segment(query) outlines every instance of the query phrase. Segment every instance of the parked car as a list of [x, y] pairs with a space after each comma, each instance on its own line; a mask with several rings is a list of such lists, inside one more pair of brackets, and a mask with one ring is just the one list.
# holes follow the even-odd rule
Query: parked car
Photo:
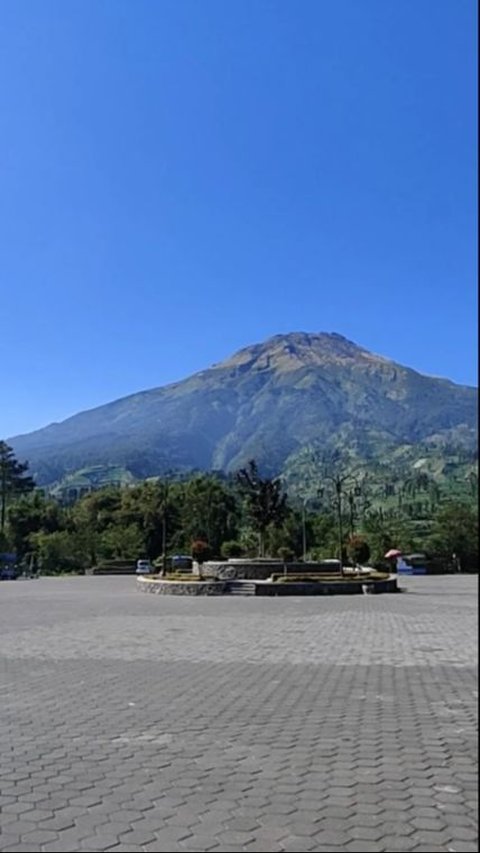
[[0, 580], [12, 580], [16, 579], [19, 573], [17, 567], [17, 555], [14, 553], [0, 553]]
[[136, 574], [149, 574], [153, 572], [153, 567], [149, 560], [143, 559], [137, 560], [136, 569]]
[[14, 566], [5, 565], [0, 567], [0, 580], [13, 580], [17, 578], [17, 572]]
[[175, 555], [171, 557], [171, 566], [173, 571], [184, 570], [191, 570], [193, 565], [193, 558], [189, 555]]

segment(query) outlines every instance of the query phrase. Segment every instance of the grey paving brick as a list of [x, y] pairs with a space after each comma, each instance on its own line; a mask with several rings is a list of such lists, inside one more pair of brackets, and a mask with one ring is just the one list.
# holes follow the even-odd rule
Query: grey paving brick
[[[377, 815], [385, 810], [381, 804], [381, 800], [377, 803], [355, 803], [355, 813], [364, 814], [370, 814]], [[351, 813], [349, 808], [349, 813]]]
[[8, 848], [8, 853], [41, 853], [42, 848], [39, 846], [32, 843], [18, 843]]
[[385, 812], [397, 812], [397, 814], [409, 812], [412, 808], [412, 802], [409, 800], [391, 800], [389, 799], [382, 802], [383, 807]]
[[344, 832], [340, 829], [336, 830], [320, 830], [314, 837], [316, 846], [344, 846], [351, 840], [347, 833]]
[[23, 813], [23, 816], [26, 820], [35, 822], [36, 823], [42, 823], [46, 821], [55, 817], [55, 812], [51, 810], [33, 808], [32, 810]]
[[441, 818], [419, 817], [412, 817], [411, 823], [415, 828], [419, 830], [440, 831], [446, 828], [445, 822]]
[[226, 827], [230, 830], [237, 831], [252, 832], [259, 827], [259, 822], [251, 817], [236, 817], [226, 822]]
[[396, 821], [390, 822], [386, 821], [382, 823], [382, 828], [385, 834], [389, 836], [394, 836], [398, 838], [410, 836], [415, 832], [415, 827], [411, 823]]
[[[170, 830], [170, 829], [161, 830], [155, 833], [155, 843], [167, 846], [183, 843], [187, 843], [192, 834], [188, 829], [174, 829]], [[143, 846], [151, 846], [147, 844]]]
[[313, 849], [314, 853], [345, 853], [345, 848], [329, 845], [331, 846], [315, 846]]
[[242, 853], [245, 849], [243, 846], [230, 844], [227, 845], [223, 844], [219, 844], [215, 849], [215, 853]]
[[269, 824], [270, 825], [263, 825], [257, 828], [252, 833], [256, 839], [264, 840], [266, 842], [282, 841], [287, 837], [291, 835], [290, 828], [289, 826], [282, 826], [282, 827]]
[[327, 806], [323, 808], [319, 808], [318, 813], [318, 818], [324, 819], [329, 818], [336, 818], [340, 819], [345, 820], [352, 817], [352, 810], [351, 808], [336, 806]]
[[478, 834], [476, 829], [458, 826], [453, 827], [455, 828], [449, 828], [448, 832], [449, 831], [456, 841], [469, 841], [476, 842], [478, 839]]
[[384, 819], [382, 815], [377, 813], [372, 814], [358, 813], [353, 814], [351, 813], [341, 816], [344, 821], [347, 817], [346, 824], [347, 826], [360, 827], [367, 827], [374, 828], [384, 824]]
[[2, 830], [4, 829], [10, 836], [16, 836], [19, 841], [23, 836], [29, 832], [35, 831], [37, 827], [35, 823], [24, 820], [20, 815], [18, 820], [16, 816], [13, 815], [4, 817], [2, 814], [1, 818]]
[[410, 838], [405, 836], [390, 835], [384, 835], [382, 838], [382, 843], [384, 851], [389, 851], [389, 853], [408, 853], [416, 848], [416, 842]]
[[476, 820], [477, 816], [476, 813], [472, 816], [461, 814], [457, 815], [453, 814], [448, 814], [448, 820], [441, 818], [444, 826], [449, 828], [452, 832], [456, 834], [456, 827], [463, 827], [476, 830], [477, 826]]
[[201, 851], [208, 851], [216, 847], [218, 843], [218, 838], [214, 836], [200, 835], [192, 834], [188, 839], [187, 844], [190, 849]]
[[14, 802], [6, 803], [2, 808], [2, 813], [8, 814], [21, 815], [31, 810], [31, 805], [29, 802], [19, 801], [15, 796]]
[[79, 843], [82, 850], [86, 847], [94, 850], [101, 851], [107, 850], [121, 843], [118, 837], [119, 836], [104, 834], [100, 833], [85, 837]]
[[360, 839], [366, 842], [373, 841], [377, 841], [383, 837], [383, 829], [381, 826], [373, 827], [357, 826], [348, 829], [348, 835], [352, 840]]
[[382, 844], [372, 841], [357, 840], [349, 842], [346, 846], [346, 850], [350, 853], [366, 853], [366, 849], [368, 846], [368, 853], [382, 853], [385, 849]]
[[33, 845], [43, 845], [57, 840], [58, 836], [57, 833], [51, 831], [38, 829], [32, 832], [26, 833], [23, 837], [23, 839], [27, 844], [30, 843]]
[[0, 851], [9, 851], [11, 847], [19, 844], [17, 835], [11, 835], [7, 832], [2, 832], [0, 835]]
[[417, 830], [411, 837], [418, 845], [422, 845], [430, 844], [434, 846], [438, 846], [447, 845], [451, 839], [451, 832], [444, 830], [431, 831], [427, 830]]
[[219, 833], [219, 842], [223, 844], [244, 846], [249, 843], [253, 842], [255, 839], [253, 834], [249, 832], [235, 831], [230, 831], [226, 830]]

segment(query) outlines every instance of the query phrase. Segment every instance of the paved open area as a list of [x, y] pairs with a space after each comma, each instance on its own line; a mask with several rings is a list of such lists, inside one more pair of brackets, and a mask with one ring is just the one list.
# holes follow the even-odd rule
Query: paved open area
[[263, 851], [477, 851], [477, 725], [477, 579], [473, 577], [404, 578], [402, 595], [295, 598], [176, 598], [139, 594], [133, 577], [64, 578], [0, 583], [0, 850], [5, 851]]

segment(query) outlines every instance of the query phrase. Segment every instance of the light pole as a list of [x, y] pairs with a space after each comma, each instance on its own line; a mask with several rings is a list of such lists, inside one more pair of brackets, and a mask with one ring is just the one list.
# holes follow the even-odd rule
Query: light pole
[[339, 549], [340, 571], [343, 576], [343, 537], [342, 514], [342, 508], [341, 499], [343, 482], [341, 478], [335, 478], [335, 487], [337, 498], [338, 525]]
[[161, 485], [161, 491], [162, 529], [162, 576], [166, 578], [167, 572], [167, 517], [169, 493], [169, 482], [165, 479]]
[[343, 577], [343, 529], [342, 506], [342, 497], [344, 484], [354, 479], [354, 475], [352, 473], [348, 473], [342, 476], [338, 475], [324, 475], [324, 479], [333, 483], [336, 497], [338, 545], [340, 566], [341, 573]]
[[166, 525], [166, 507], [164, 507], [162, 517], [162, 576], [165, 577], [167, 573], [167, 564], [166, 543], [167, 539], [166, 532], [167, 534]]
[[304, 498], [302, 502], [302, 542], [303, 558], [303, 562], [306, 562], [307, 552], [307, 542], [306, 519], [306, 505], [308, 499]]
[[308, 549], [307, 534], [307, 517], [306, 512], [309, 501], [313, 500], [317, 501], [322, 498], [324, 489], [318, 488], [315, 495], [302, 498], [302, 539], [303, 561], [306, 562]]

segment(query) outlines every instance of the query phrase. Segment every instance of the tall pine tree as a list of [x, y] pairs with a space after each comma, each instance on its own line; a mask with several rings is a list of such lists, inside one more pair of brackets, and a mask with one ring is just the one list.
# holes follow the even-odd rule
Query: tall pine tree
[[26, 473], [28, 469], [28, 463], [21, 463], [16, 458], [13, 449], [3, 441], [0, 441], [0, 532], [3, 534], [5, 528], [7, 504], [15, 496], [31, 491], [35, 486], [34, 480]]

